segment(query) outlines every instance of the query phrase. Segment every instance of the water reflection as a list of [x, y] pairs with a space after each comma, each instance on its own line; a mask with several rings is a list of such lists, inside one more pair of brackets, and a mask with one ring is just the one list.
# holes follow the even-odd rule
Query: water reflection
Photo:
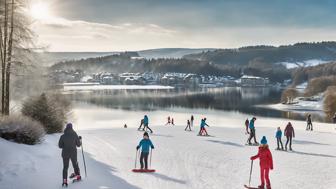
[[[250, 88], [226, 87], [224, 88], [183, 89], [185, 88], [176, 89], [154, 90], [156, 89], [146, 90], [104, 90], [85, 92], [73, 92], [68, 94], [72, 100], [83, 103], [88, 103], [104, 107], [115, 109], [119, 109], [137, 111], [153, 111], [158, 110], [180, 108], [199, 109], [203, 109], [203, 111], [210, 109], [239, 112], [258, 116], [290, 118], [291, 119], [304, 120], [306, 115], [303, 113], [286, 112], [282, 111], [263, 108], [255, 105], [266, 104], [271, 104], [278, 103], [281, 95], [282, 90], [274, 88]], [[323, 114], [319, 113], [313, 114], [314, 119], [323, 122], [329, 122], [329, 119]]]

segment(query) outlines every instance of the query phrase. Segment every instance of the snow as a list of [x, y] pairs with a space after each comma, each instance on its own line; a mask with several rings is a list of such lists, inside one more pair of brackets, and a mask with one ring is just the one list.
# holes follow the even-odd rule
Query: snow
[[308, 60], [300, 62], [281, 62], [277, 63], [280, 64], [284, 65], [287, 69], [297, 68], [298, 67], [307, 67], [316, 66], [322, 64], [324, 64], [329, 62], [331, 61], [327, 61], [318, 59], [312, 59]]
[[141, 90], [164, 89], [171, 89], [175, 88], [170, 86], [152, 85], [64, 85], [64, 91], [78, 91], [97, 90], [114, 90], [133, 89]]
[[[198, 129], [200, 118], [206, 116], [211, 128], [207, 128], [212, 137], [198, 137], [196, 131], [188, 132], [184, 131], [186, 119], [190, 117], [190, 112], [182, 109], [178, 111], [165, 110], [148, 113], [154, 133], [150, 136], [155, 146], [152, 158], [152, 167], [158, 172], [146, 174], [132, 173], [136, 152], [135, 148], [143, 134], [135, 129], [144, 112], [131, 112], [101, 108], [95, 110], [87, 106], [75, 107], [74, 112], [75, 117], [74, 126], [79, 135], [83, 136], [83, 143], [85, 152], [88, 175], [82, 182], [70, 184], [69, 188], [77, 189], [106, 189], [110, 188], [125, 189], [183, 189], [187, 188], [198, 189], [221, 189], [225, 188], [240, 189], [248, 182], [250, 163], [249, 157], [256, 154], [258, 147], [245, 146], [246, 138], [243, 124], [248, 115], [230, 112], [210, 111], [205, 115], [199, 110], [195, 110], [196, 127], [193, 129]], [[294, 152], [283, 152], [274, 150], [276, 143], [274, 137], [276, 127], [281, 126], [283, 130], [289, 120], [261, 117], [257, 117], [256, 125], [258, 140], [263, 135], [267, 136], [274, 160], [274, 169], [270, 175], [273, 188], [280, 189], [297, 188], [314, 189], [319, 188], [323, 189], [336, 188], [335, 166], [336, 150], [335, 132], [333, 125], [324, 123], [314, 123], [314, 132], [305, 132], [305, 122], [299, 121], [291, 121], [297, 131], [293, 146]], [[57, 147], [59, 134], [46, 136], [42, 144], [31, 146], [14, 143], [0, 139], [0, 183], [1, 189], [25, 188], [30, 189], [49, 188], [47, 189], [60, 188], [62, 167], [60, 151]], [[258, 163], [256, 162], [253, 169], [252, 182], [253, 187], [259, 185], [259, 176]], [[178, 126], [163, 126], [167, 115], [173, 116]], [[84, 177], [84, 172], [80, 148], [78, 154], [81, 171]], [[121, 128], [125, 122], [129, 125], [127, 129]]]

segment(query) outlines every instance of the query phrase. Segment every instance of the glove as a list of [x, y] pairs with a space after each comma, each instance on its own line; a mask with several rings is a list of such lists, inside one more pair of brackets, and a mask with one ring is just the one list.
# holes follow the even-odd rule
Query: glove
[[249, 159], [253, 161], [253, 157], [249, 157], [251, 158]]
[[138, 151], [140, 147], [138, 146], [136, 148]]
[[81, 136], [78, 137], [80, 141], [82, 138]]
[[273, 167], [270, 167], [271, 170], [273, 170]]

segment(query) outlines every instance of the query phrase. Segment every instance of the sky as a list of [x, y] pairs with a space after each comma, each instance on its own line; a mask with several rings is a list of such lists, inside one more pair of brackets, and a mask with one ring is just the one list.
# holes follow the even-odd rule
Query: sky
[[51, 51], [116, 51], [137, 50], [159, 48], [233, 48], [251, 45], [279, 45], [292, 44], [298, 42], [336, 41], [336, 1], [332, 0], [30, 0], [30, 13], [33, 18], [32, 28], [38, 36], [37, 43]]

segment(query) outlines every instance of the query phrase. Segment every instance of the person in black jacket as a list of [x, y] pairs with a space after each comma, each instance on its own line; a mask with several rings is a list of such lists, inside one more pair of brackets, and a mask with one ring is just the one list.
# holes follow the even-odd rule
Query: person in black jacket
[[81, 145], [81, 137], [77, 135], [78, 134], [74, 131], [71, 123], [68, 123], [65, 128], [64, 133], [60, 138], [58, 146], [62, 149], [63, 167], [63, 182], [62, 186], [66, 186], [68, 185], [67, 181], [69, 162], [70, 159], [71, 161], [74, 169], [74, 173], [70, 176], [70, 178], [74, 178], [77, 180], [81, 180], [80, 171], [77, 160], [77, 148], [75, 147], [80, 147]]

